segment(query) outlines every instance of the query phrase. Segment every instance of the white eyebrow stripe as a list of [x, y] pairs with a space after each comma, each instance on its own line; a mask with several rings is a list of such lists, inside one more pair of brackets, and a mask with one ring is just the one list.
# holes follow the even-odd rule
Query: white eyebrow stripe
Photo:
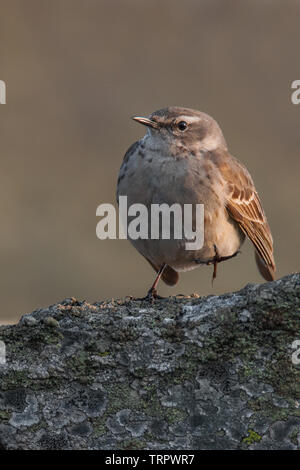
[[197, 116], [188, 116], [182, 115], [178, 121], [180, 122], [182, 120], [186, 121], [187, 123], [191, 123], [197, 121], [199, 121], [199, 117]]

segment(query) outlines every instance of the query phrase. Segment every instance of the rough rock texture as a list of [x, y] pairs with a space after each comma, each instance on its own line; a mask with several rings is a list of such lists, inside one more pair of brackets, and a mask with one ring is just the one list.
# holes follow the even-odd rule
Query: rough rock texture
[[249, 285], [239, 292], [203, 298], [189, 297], [175, 297], [158, 301], [153, 306], [146, 302], [127, 299], [90, 304], [70, 299], [23, 316], [18, 325], [0, 326], [0, 339], [6, 344], [6, 364], [0, 365], [0, 442], [2, 448], [15, 449], [300, 449], [300, 367], [294, 341], [300, 339], [300, 274], [293, 274], [275, 282], [258, 285]]

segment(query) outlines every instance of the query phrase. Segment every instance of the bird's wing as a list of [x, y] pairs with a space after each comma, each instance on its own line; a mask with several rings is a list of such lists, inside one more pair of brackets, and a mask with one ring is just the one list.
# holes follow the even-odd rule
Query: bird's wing
[[259, 257], [256, 256], [258, 267], [262, 275], [268, 280], [273, 280], [276, 268], [273, 253], [273, 241], [269, 225], [266, 218], [263, 208], [251, 177], [247, 169], [232, 156], [220, 165], [219, 169], [224, 179], [228, 190], [227, 195], [226, 207], [230, 216], [238, 223], [242, 231], [250, 238], [256, 249]]

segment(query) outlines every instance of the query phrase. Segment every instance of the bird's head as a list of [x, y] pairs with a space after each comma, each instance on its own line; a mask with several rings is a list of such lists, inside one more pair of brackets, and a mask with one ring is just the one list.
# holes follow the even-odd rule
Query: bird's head
[[220, 148], [227, 148], [226, 142], [219, 126], [213, 118], [202, 112], [186, 108], [176, 107], [169, 107], [154, 112], [148, 117], [141, 117], [139, 116], [133, 117], [134, 120], [148, 127], [148, 133], [156, 139], [162, 139], [164, 143], [174, 147], [184, 147], [194, 151], [201, 150], [206, 150], [211, 151]]

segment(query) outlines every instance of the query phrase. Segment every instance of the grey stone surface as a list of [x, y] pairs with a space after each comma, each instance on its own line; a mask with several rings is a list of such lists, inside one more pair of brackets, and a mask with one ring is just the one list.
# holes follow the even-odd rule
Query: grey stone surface
[[158, 301], [152, 305], [146, 302], [129, 299], [115, 300], [90, 304], [71, 298], [23, 316], [18, 325], [0, 326], [0, 339], [6, 344], [6, 363], [0, 365], [0, 447], [7, 449], [294, 449], [300, 449], [300, 366], [292, 362], [293, 342], [300, 339], [300, 274], [293, 274], [275, 282], [248, 286], [239, 292], [203, 298], [187, 297], [173, 297]]

